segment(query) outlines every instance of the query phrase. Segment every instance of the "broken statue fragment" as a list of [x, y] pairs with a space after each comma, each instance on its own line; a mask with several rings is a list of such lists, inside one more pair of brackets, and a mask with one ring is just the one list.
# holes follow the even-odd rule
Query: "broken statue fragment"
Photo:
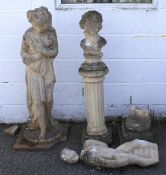
[[104, 143], [100, 141], [92, 140], [87, 140], [84, 144], [83, 150], [82, 150], [80, 158], [86, 163], [90, 165], [95, 166], [111, 168], [116, 168], [123, 167], [129, 165], [138, 165], [144, 167], [146, 167], [154, 164], [159, 163], [159, 157], [158, 148], [157, 144], [148, 142], [147, 141], [135, 139], [135, 140], [125, 143], [121, 145], [115, 149], [110, 148]]
[[146, 109], [132, 108], [129, 110], [129, 114], [125, 121], [122, 121], [121, 125], [119, 128], [119, 135], [120, 143], [124, 143], [128, 141], [134, 140], [135, 139], [146, 140], [152, 142], [153, 142], [153, 138], [154, 136], [153, 131], [151, 125], [151, 118], [149, 110]]
[[63, 161], [67, 163], [72, 164], [77, 163], [79, 159], [79, 156], [76, 151], [72, 150], [68, 148], [64, 148], [61, 152], [60, 156]]

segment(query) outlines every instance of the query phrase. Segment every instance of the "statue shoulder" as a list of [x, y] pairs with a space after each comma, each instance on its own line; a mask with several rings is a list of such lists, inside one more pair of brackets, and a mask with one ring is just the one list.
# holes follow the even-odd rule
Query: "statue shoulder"
[[28, 29], [27, 29], [23, 36], [24, 40], [29, 38], [32, 34], [33, 32], [33, 28], [32, 27]]
[[51, 37], [55, 38], [57, 41], [57, 36], [56, 31], [54, 27], [52, 27], [48, 30], [48, 34], [49, 33]]
[[28, 34], [33, 33], [34, 29], [32, 27], [28, 29], [27, 29], [25, 33], [23, 34], [26, 35], [30, 35]]

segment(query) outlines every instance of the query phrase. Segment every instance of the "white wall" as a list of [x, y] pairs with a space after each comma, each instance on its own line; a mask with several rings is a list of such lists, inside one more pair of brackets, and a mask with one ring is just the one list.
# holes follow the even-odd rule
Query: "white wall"
[[[105, 85], [105, 114], [109, 116], [126, 115], [129, 108], [133, 105], [141, 106], [153, 110], [157, 116], [166, 112], [166, 0], [159, 0], [159, 2], [157, 10], [145, 10], [141, 9], [133, 10], [123, 10], [97, 9], [103, 16], [103, 28], [100, 34], [107, 39], [107, 44], [103, 50], [104, 56], [104, 60], [107, 64], [110, 70], [109, 74], [106, 76]], [[85, 100], [84, 98], [82, 77], [78, 73], [78, 69], [83, 60], [82, 51], [80, 47], [80, 40], [84, 37], [78, 24], [83, 13], [88, 10], [83, 9], [55, 10], [54, 0], [0, 0], [0, 19], [1, 23], [0, 32], [0, 122], [10, 123], [13, 122], [24, 122], [27, 118], [27, 114], [25, 94], [24, 75], [24, 68], [20, 56], [20, 50], [22, 37], [24, 32], [31, 25], [27, 22], [26, 11], [42, 5], [47, 6], [53, 15], [53, 24], [57, 31], [59, 46], [59, 53], [55, 63], [55, 72], [57, 79], [54, 96], [55, 102], [53, 114], [58, 118], [80, 120], [86, 117], [84, 106]]]

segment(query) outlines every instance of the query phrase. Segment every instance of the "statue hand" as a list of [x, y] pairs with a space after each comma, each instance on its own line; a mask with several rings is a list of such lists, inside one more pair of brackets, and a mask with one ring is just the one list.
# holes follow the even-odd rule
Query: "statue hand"
[[31, 41], [32, 47], [38, 51], [39, 53], [42, 52], [43, 48], [44, 50], [44, 46], [41, 41], [42, 40], [35, 39], [37, 38], [32, 38]]

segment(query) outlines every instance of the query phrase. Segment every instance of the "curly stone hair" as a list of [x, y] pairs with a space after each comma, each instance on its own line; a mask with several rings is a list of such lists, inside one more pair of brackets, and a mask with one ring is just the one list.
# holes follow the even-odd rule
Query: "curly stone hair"
[[42, 7], [37, 8], [33, 10], [29, 10], [27, 13], [27, 16], [28, 20], [31, 24], [40, 25], [41, 25], [49, 21], [50, 23], [52, 20], [52, 16], [50, 12], [49, 12], [47, 8], [42, 6]]
[[102, 16], [99, 12], [95, 11], [89, 11], [87, 12], [83, 15], [81, 20], [79, 24], [80, 24], [81, 29], [84, 29], [84, 25], [86, 21], [86, 25], [87, 25], [91, 28], [96, 26], [96, 24], [101, 24], [103, 22], [102, 17]]

